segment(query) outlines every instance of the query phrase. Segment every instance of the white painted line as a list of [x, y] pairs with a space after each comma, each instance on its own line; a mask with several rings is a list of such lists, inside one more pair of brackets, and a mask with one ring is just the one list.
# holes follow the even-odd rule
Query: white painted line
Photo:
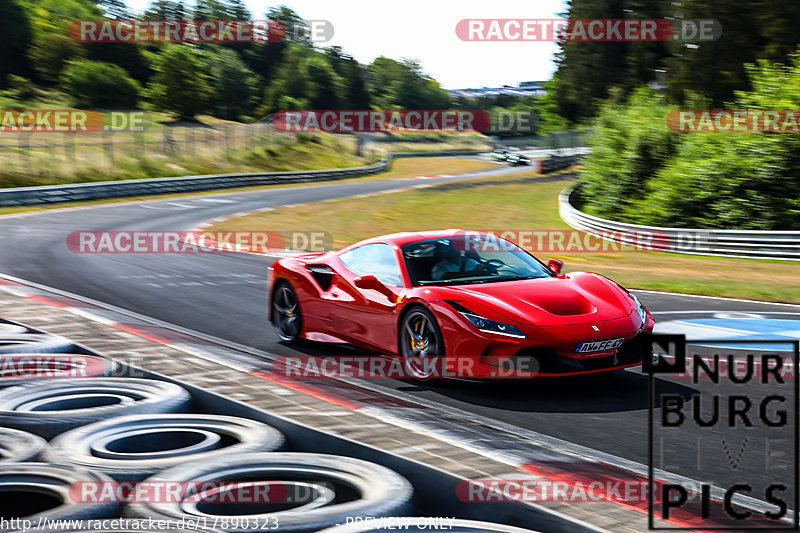
[[735, 338], [746, 337], [754, 332], [717, 326], [694, 324], [682, 321], [669, 321], [667, 322], [657, 322], [654, 328], [654, 333], [661, 334], [684, 334], [688, 339], [694, 340]]
[[426, 450], [438, 448], [438, 446], [431, 444], [420, 444], [422, 445], [410, 446], [390, 450], [393, 453], [403, 455], [420, 451], [426, 451]]
[[774, 305], [794, 307], [800, 308], [800, 304], [795, 304], [776, 302], [762, 301], [747, 299], [741, 299], [725, 297], [721, 297], [702, 295], [686, 294], [688, 293], [671, 292], [657, 291], [638, 289], [629, 289], [635, 292], [656, 294], [678, 296], [683, 296], [695, 298], [699, 298], [729, 301], [745, 302], [749, 303]]

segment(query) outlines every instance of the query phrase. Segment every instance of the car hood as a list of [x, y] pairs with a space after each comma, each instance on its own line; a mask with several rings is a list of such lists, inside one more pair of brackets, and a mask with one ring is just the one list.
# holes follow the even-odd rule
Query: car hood
[[549, 278], [446, 287], [448, 294], [442, 294], [442, 298], [454, 300], [479, 314], [495, 312], [508, 319], [522, 323], [541, 326], [574, 324], [619, 319], [630, 315], [634, 306], [633, 301], [616, 283], [602, 276], [592, 273], [576, 272]]

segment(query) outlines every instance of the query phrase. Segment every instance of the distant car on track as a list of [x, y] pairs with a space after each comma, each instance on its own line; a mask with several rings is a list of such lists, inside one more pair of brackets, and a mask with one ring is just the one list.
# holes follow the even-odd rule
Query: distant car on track
[[512, 153], [507, 157], [506, 161], [513, 166], [524, 165], [530, 165], [532, 160], [528, 157], [520, 153]]
[[603, 275], [585, 272], [561, 273], [562, 262], [550, 259], [548, 266], [514, 244], [487, 233], [458, 230], [443, 230], [385, 235], [364, 240], [337, 251], [304, 255], [276, 260], [269, 268], [270, 318], [283, 342], [301, 340], [344, 342], [400, 358], [409, 376], [419, 379], [435, 378], [436, 366], [425, 363], [439, 359], [449, 368], [469, 369], [468, 377], [481, 378], [499, 377], [528, 378], [598, 372], [639, 365], [643, 356], [642, 334], [653, 331], [654, 319], [634, 295]]
[[491, 153], [492, 158], [497, 161], [507, 161], [509, 157], [513, 155], [520, 150], [519, 148], [513, 147], [507, 148], [499, 148], [494, 150]]

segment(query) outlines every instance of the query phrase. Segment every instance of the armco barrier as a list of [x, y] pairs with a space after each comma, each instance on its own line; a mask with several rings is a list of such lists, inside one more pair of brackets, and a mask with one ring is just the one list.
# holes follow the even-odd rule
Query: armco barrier
[[622, 223], [586, 214], [574, 207], [580, 191], [580, 184], [562, 191], [559, 198], [559, 212], [562, 219], [571, 227], [602, 238], [617, 242], [637, 242], [641, 235], [653, 240], [651, 246], [659, 250], [686, 254], [800, 261], [800, 231], [713, 230], [709, 229], [669, 228]]
[[482, 152], [474, 151], [449, 151], [445, 152], [416, 152], [387, 154], [382, 161], [366, 166], [340, 169], [209, 175], [114, 181], [45, 186], [0, 189], [0, 207], [9, 207], [112, 198], [198, 191], [249, 186], [336, 180], [373, 174], [387, 170], [390, 166], [393, 158], [435, 156], [475, 155]]

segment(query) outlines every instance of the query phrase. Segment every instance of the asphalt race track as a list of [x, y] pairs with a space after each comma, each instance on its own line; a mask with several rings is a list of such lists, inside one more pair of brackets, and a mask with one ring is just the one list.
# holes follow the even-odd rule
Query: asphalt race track
[[[271, 326], [266, 321], [266, 270], [271, 258], [248, 254], [77, 254], [68, 250], [65, 237], [74, 230], [129, 230], [172, 231], [189, 229], [204, 221], [240, 211], [351, 196], [416, 185], [421, 181], [399, 179], [334, 183], [115, 204], [0, 217], [0, 272], [73, 293], [210, 335], [280, 355], [306, 354], [323, 355], [353, 354], [349, 347], [307, 344], [299, 350], [279, 344]], [[452, 382], [432, 386], [380, 379], [380, 386], [558, 438], [646, 464], [648, 460], [647, 437], [648, 377], [637, 370], [550, 381], [503, 383]], [[773, 338], [796, 338], [800, 335], [800, 306], [640, 292], [641, 299], [669, 331], [689, 331], [696, 338], [730, 337], [751, 338], [768, 329]], [[657, 392], [672, 392], [688, 399], [698, 386], [677, 378], [659, 378], [656, 383]], [[744, 454], [738, 467], [752, 479], [764, 478], [763, 457]], [[693, 470], [696, 458], [681, 455], [679, 449], [664, 462], [685, 472]], [[724, 473], [712, 470], [696, 475], [725, 484]], [[765, 386], [753, 385], [752, 395], [766, 393]], [[766, 436], [751, 428], [753, 443]], [[454, 178], [431, 178], [423, 183], [447, 182]], [[732, 440], [725, 445], [737, 450], [741, 442]], [[684, 436], [692, 440], [704, 435], [700, 432]], [[478, 176], [486, 172], [477, 172], [460, 177]], [[722, 453], [718, 442], [715, 453]]]

